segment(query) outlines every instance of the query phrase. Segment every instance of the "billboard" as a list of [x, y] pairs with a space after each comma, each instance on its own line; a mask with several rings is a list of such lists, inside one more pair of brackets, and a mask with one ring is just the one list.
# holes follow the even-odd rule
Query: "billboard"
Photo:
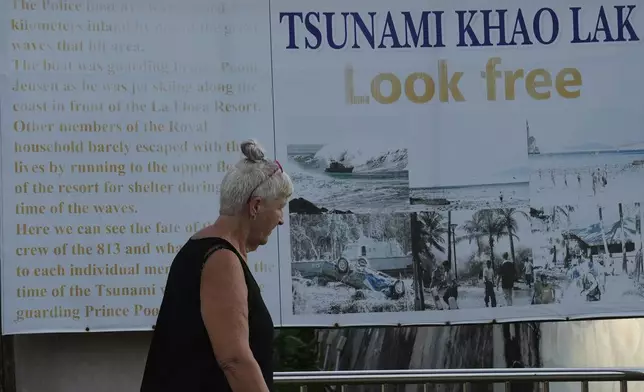
[[644, 134], [639, 65], [644, 59], [641, 40], [643, 17], [637, 5], [598, 1], [562, 5], [557, 3], [440, 2], [430, 6], [417, 0], [363, 4], [281, 0], [208, 3], [198, 1], [49, 3], [25, 1], [4, 4], [1, 110], [2, 162], [2, 263], [3, 333], [152, 329], [172, 259], [190, 235], [217, 218], [218, 185], [228, 167], [240, 158], [239, 141], [257, 138], [293, 177], [295, 189], [286, 224], [249, 260], [277, 326], [296, 326], [432, 324], [635, 316], [643, 314], [641, 204], [644, 200]]

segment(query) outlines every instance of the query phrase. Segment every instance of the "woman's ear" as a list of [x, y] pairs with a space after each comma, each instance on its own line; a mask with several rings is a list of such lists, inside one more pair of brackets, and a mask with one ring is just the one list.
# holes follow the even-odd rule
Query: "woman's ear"
[[261, 199], [259, 198], [254, 198], [250, 201], [249, 206], [250, 204], [249, 212], [252, 219], [254, 219], [257, 214], [259, 214], [260, 208], [260, 203]]

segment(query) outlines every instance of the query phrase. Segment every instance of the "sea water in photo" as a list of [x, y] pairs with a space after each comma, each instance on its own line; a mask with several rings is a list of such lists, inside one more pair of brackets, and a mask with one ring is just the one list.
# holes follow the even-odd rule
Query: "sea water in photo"
[[531, 173], [530, 180], [530, 193], [531, 205], [555, 205], [568, 204], [575, 205], [588, 203], [601, 204], [615, 202], [640, 201], [644, 200], [644, 150], [639, 150], [575, 152], [540, 154], [530, 154]]
[[513, 208], [526, 207], [529, 203], [529, 186], [527, 182], [519, 182], [515, 183], [489, 184], [481, 185], [436, 187], [426, 188], [411, 188], [410, 193], [411, 204], [415, 205], [414, 210], [420, 208], [427, 209], [427, 206], [431, 206], [431, 209], [442, 211], [453, 210], [476, 210], [488, 208]]
[[386, 210], [391, 211], [401, 211], [409, 209], [409, 191], [407, 165], [407, 148], [389, 148], [385, 146], [354, 146], [339, 144], [287, 145], [288, 163], [288, 170], [293, 180], [295, 190], [294, 197], [303, 198], [321, 208], [332, 210], [349, 210], [353, 212], [362, 212]]
[[521, 129], [528, 127], [523, 118], [516, 113], [512, 116], [493, 116], [487, 111], [475, 111], [467, 115], [452, 108], [450, 112], [441, 113], [439, 125], [432, 127], [428, 133], [428, 140], [425, 144], [417, 143], [411, 147], [411, 204], [416, 206], [412, 210], [429, 206], [433, 210], [478, 210], [488, 208], [526, 207], [529, 203], [529, 175], [528, 156], [525, 146], [525, 137]]

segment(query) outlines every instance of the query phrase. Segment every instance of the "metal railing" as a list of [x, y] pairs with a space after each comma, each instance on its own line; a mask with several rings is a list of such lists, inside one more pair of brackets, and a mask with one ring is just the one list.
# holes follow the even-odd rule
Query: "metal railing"
[[483, 383], [504, 383], [504, 391], [509, 391], [513, 383], [538, 383], [540, 392], [549, 392], [549, 384], [555, 382], [580, 382], [580, 392], [589, 392], [589, 382], [619, 382], [621, 392], [628, 392], [628, 381], [644, 381], [644, 368], [523, 368], [521, 369], [496, 369], [428, 370], [383, 370], [343, 371], [289, 372], [281, 372], [275, 373], [275, 384], [282, 384], [299, 385], [302, 392], [306, 391], [308, 386], [316, 384], [340, 386], [339, 390], [344, 391], [348, 385], [380, 385], [382, 391], [387, 391], [387, 385], [413, 384], [423, 385], [425, 390], [429, 390], [430, 384], [462, 384], [464, 392], [469, 392], [472, 384]]

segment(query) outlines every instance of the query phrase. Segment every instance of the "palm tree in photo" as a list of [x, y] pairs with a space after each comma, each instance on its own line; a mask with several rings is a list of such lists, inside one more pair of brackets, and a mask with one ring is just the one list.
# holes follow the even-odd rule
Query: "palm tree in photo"
[[436, 211], [418, 213], [418, 220], [420, 224], [419, 237], [420, 241], [419, 254], [425, 257], [432, 262], [435, 262], [435, 257], [432, 252], [432, 249], [436, 249], [440, 252], [445, 252], [445, 236], [447, 233], [447, 227], [444, 221], [444, 216], [437, 212]]
[[557, 206], [553, 207], [552, 218], [551, 218], [554, 224], [557, 224], [561, 215], [565, 218], [566, 222], [566, 226], [568, 229], [571, 224], [571, 215], [575, 210], [573, 206], [565, 205], [567, 206]]
[[415, 275], [417, 276], [416, 283], [417, 301], [416, 310], [424, 310], [424, 297], [422, 279], [422, 271], [427, 269], [423, 267], [423, 259], [428, 261], [431, 270], [435, 264], [436, 260], [432, 250], [435, 249], [440, 252], [445, 252], [445, 235], [447, 231], [443, 216], [437, 212], [432, 211], [428, 212], [412, 213], [411, 223], [413, 258]]
[[517, 217], [522, 217], [529, 221], [529, 215], [524, 211], [513, 208], [504, 208], [496, 210], [499, 217], [500, 224], [504, 226], [510, 241], [510, 249], [511, 253], [512, 261], [516, 263], [515, 255], [514, 238], [520, 239], [516, 234], [518, 227]]
[[505, 224], [495, 210], [488, 209], [490, 210], [482, 210], [475, 212], [472, 216], [471, 220], [466, 221], [464, 225], [471, 228], [473, 230], [481, 237], [487, 239], [489, 248], [491, 262], [493, 266], [496, 266], [494, 253], [496, 241], [507, 234]]
[[465, 234], [458, 239], [461, 240], [467, 240], [470, 244], [475, 240], [477, 247], [477, 255], [479, 259], [483, 255], [484, 247], [482, 241], [483, 236], [481, 235], [479, 226], [477, 223], [470, 220], [465, 222], [461, 228]]
[[423, 274], [421, 254], [425, 252], [425, 246], [422, 241], [422, 236], [423, 228], [418, 217], [418, 213], [415, 212], [411, 214], [411, 228], [412, 262], [414, 281], [413, 279], [414, 289], [414, 310], [424, 310], [425, 306], [423, 287]]

